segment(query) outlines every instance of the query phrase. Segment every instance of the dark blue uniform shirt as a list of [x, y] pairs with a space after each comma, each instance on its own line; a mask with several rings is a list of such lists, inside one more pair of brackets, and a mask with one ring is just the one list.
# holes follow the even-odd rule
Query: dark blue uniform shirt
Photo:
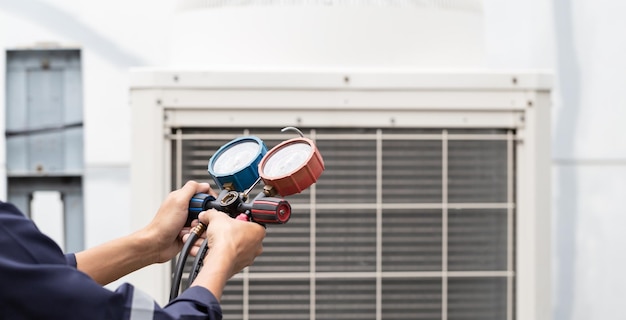
[[123, 284], [114, 292], [102, 287], [88, 276], [76, 269], [76, 260], [74, 254], [64, 255], [56, 243], [40, 232], [32, 221], [25, 216], [11, 204], [0, 202], [0, 319], [129, 319], [133, 320], [154, 319], [222, 319], [221, 309], [217, 300], [211, 292], [202, 287], [191, 287], [163, 308], [159, 307], [152, 298], [129, 284]]

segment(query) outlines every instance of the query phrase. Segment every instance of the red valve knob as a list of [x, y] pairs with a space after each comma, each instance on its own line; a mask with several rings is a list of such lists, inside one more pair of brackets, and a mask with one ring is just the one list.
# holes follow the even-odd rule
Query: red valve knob
[[251, 215], [255, 222], [267, 224], [284, 224], [289, 220], [291, 213], [291, 206], [287, 201], [281, 198], [270, 197], [266, 197], [254, 201], [251, 211]]

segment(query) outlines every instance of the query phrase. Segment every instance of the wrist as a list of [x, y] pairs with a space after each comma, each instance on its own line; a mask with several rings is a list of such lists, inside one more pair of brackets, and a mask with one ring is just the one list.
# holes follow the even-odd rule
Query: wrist
[[226, 274], [230, 277], [235, 265], [236, 253], [234, 250], [228, 248], [215, 246], [209, 249], [204, 259], [204, 266], [211, 266], [212, 272], [218, 272]]
[[128, 236], [132, 239], [130, 241], [132, 244], [132, 249], [135, 254], [138, 258], [142, 260], [142, 265], [147, 266], [158, 262], [160, 255], [159, 246], [155, 244], [154, 240], [149, 231], [145, 230], [141, 230]]
[[204, 260], [204, 266], [192, 284], [192, 286], [201, 286], [212, 292], [217, 299], [221, 300], [222, 293], [227, 281], [233, 276], [234, 264], [234, 255], [232, 250], [225, 250], [221, 248], [210, 248]]

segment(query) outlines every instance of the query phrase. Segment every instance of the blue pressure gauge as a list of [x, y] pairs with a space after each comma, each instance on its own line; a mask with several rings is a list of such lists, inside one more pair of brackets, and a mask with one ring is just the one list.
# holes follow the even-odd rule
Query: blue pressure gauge
[[222, 189], [225, 187], [235, 191], [242, 192], [252, 186], [259, 178], [258, 165], [263, 157], [267, 152], [267, 148], [261, 139], [253, 136], [247, 136], [234, 139], [221, 147], [210, 159], [208, 167], [208, 171], [218, 185]]

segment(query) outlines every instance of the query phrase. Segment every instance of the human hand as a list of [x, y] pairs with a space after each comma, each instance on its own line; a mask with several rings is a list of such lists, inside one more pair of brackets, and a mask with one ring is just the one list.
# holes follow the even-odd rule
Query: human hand
[[261, 254], [263, 250], [262, 241], [266, 234], [265, 228], [258, 224], [231, 218], [225, 213], [213, 209], [199, 213], [198, 219], [207, 225], [206, 235], [208, 243], [209, 252], [205, 258], [205, 265], [216, 265], [229, 278], [253, 263], [255, 258]]
[[216, 197], [218, 195], [213, 191], [208, 183], [200, 183], [193, 181], [189, 181], [181, 188], [171, 192], [161, 205], [152, 221], [142, 230], [138, 233], [146, 237], [149, 244], [148, 252], [152, 257], [153, 262], [161, 263], [170, 260], [181, 250], [184, 243], [182, 240], [182, 235], [188, 233], [189, 228], [184, 228], [184, 225], [187, 220], [189, 201], [196, 193], [208, 193]]

